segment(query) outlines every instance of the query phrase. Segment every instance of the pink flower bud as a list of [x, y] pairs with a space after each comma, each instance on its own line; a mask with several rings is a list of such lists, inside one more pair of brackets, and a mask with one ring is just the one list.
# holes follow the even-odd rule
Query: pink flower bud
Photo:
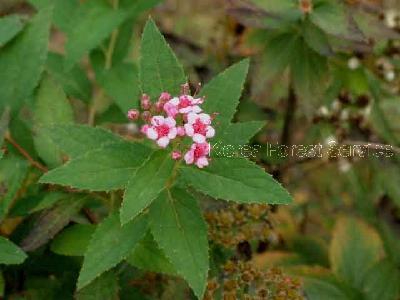
[[177, 129], [177, 135], [181, 137], [185, 135], [185, 130], [183, 126], [178, 126]]
[[141, 132], [142, 133], [146, 135], [147, 134], [147, 130], [151, 127], [150, 126], [146, 124], [147, 125], [143, 125], [140, 130]]
[[150, 109], [151, 105], [150, 97], [147, 94], [143, 94], [141, 98], [141, 105], [142, 109], [146, 110]]
[[170, 94], [168, 92], [164, 92], [162, 93], [161, 94], [159, 100], [160, 101], [164, 103], [164, 104], [172, 98]]
[[172, 159], [175, 160], [179, 160], [182, 156], [181, 152], [177, 151], [173, 151], [171, 155]]
[[134, 121], [138, 119], [140, 115], [139, 111], [135, 109], [132, 109], [128, 111], [127, 115], [128, 119]]
[[149, 122], [152, 117], [151, 113], [148, 111], [144, 111], [142, 114], [142, 118], [145, 122]]

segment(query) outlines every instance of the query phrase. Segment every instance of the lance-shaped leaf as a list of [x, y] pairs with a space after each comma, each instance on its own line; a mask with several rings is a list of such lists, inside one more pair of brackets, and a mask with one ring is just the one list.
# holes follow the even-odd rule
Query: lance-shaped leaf
[[155, 241], [151, 233], [149, 231], [144, 239], [136, 246], [132, 254], [127, 258], [127, 262], [134, 266], [147, 271], [176, 275], [176, 271], [171, 263], [165, 255], [165, 254], [159, 247]]
[[175, 268], [177, 273], [181, 275], [188, 283], [198, 298], [201, 300], [205, 290], [209, 266], [207, 228], [195, 199], [189, 194], [183, 190], [177, 189], [165, 190], [150, 207], [149, 222], [151, 231], [156, 241]]
[[27, 255], [18, 247], [13, 243], [7, 239], [3, 237], [0, 236], [0, 264], [20, 264], [26, 259]]
[[36, 133], [34, 139], [35, 148], [40, 157], [44, 160], [49, 167], [55, 167], [62, 164], [62, 154], [59, 148], [54, 143], [45, 133], [41, 131], [41, 128], [45, 126], [49, 126], [57, 124], [64, 124], [73, 123], [73, 113], [72, 108], [63, 90], [53, 79], [46, 75], [42, 81], [36, 98], [34, 110], [34, 124]]
[[150, 19], [147, 23], [144, 29], [141, 43], [140, 74], [140, 80], [143, 93], [147, 93], [154, 99], [165, 91], [176, 95], [180, 90], [180, 86], [186, 82], [186, 78], [182, 67], [172, 50], [169, 46], [153, 21]]
[[54, 53], [49, 53], [48, 58], [46, 64], [46, 71], [58, 82], [62, 85], [67, 95], [73, 97], [77, 98], [85, 102], [89, 101], [91, 97], [91, 83], [87, 77], [84, 70], [78, 66], [76, 66], [67, 71], [63, 68], [65, 59], [62, 55]]
[[[217, 113], [219, 114], [216, 121], [218, 123], [217, 128], [223, 128], [230, 123], [236, 111], [236, 108], [239, 103], [239, 101], [247, 74], [249, 66], [249, 60], [245, 59], [227, 69], [216, 77], [206, 85], [205, 85], [200, 94], [200, 96], [207, 96], [203, 106], [204, 111], [208, 113]], [[220, 134], [223, 132], [217, 132]]]
[[151, 151], [140, 143], [121, 142], [119, 143], [107, 145], [99, 149], [88, 152], [84, 155], [70, 161], [64, 165], [50, 171], [41, 177], [39, 183], [57, 184], [85, 190], [98, 191], [109, 191], [124, 188], [128, 182], [132, 174], [145, 160]]
[[243, 203], [278, 204], [287, 204], [292, 201], [291, 197], [285, 189], [267, 173], [255, 164], [243, 158], [215, 158], [207, 168], [199, 169], [192, 167], [183, 167], [181, 171], [182, 178], [190, 185], [204, 194], [217, 198]]
[[65, 65], [68, 70], [86, 54], [97, 46], [110, 35], [112, 31], [116, 28], [124, 21], [127, 16], [127, 12], [120, 9], [115, 10], [114, 8], [105, 1], [90, 0], [85, 2], [77, 9], [72, 17], [74, 22], [71, 22], [67, 32], [66, 57]]
[[86, 251], [88, 245], [93, 234], [95, 230], [96, 226], [92, 224], [76, 224], [72, 226], [67, 228], [60, 233], [56, 237], [51, 244], [51, 250], [55, 253], [62, 255], [73, 256], [83, 256]]
[[0, 19], [0, 48], [4, 45], [18, 34], [22, 29], [24, 25], [23, 24], [19, 15], [9, 15], [9, 16], [5, 16], [1, 18]]
[[135, 245], [142, 239], [146, 232], [147, 226], [147, 221], [143, 216], [137, 218], [133, 221], [121, 226], [119, 215], [115, 212], [97, 226], [96, 230], [91, 239], [84, 257], [83, 265], [79, 275], [77, 286], [78, 290], [86, 286], [99, 276], [104, 272], [112, 268], [128, 256], [132, 251]]
[[230, 124], [223, 133], [220, 137], [216, 137], [216, 140], [222, 141], [225, 144], [242, 145], [248, 143], [251, 138], [259, 131], [260, 131], [263, 126], [265, 126], [265, 121], [248, 121], [250, 122], [234, 123]]
[[0, 60], [0, 88], [2, 101], [0, 101], [0, 112], [8, 104], [13, 110], [19, 107], [25, 99], [31, 95], [39, 80], [46, 60], [50, 25], [52, 12], [52, 8], [47, 8], [40, 11], [31, 21], [22, 33], [15, 38], [12, 42], [8, 43], [1, 49]]
[[126, 63], [120, 63], [109, 70], [95, 74], [98, 81], [105, 90], [108, 95], [112, 98], [121, 110], [122, 112], [126, 113], [129, 109], [134, 108], [138, 108], [139, 104], [139, 86], [138, 71], [135, 65]]
[[41, 213], [36, 220], [32, 230], [29, 233], [24, 239], [21, 244], [22, 248], [26, 251], [31, 251], [35, 250], [46, 243], [51, 239], [68, 224], [73, 216], [80, 211], [86, 200], [86, 196], [82, 195], [73, 196], [66, 194], [67, 199], [60, 201], [56, 206]]
[[121, 223], [124, 224], [128, 222], [134, 218], [150, 205], [152, 201], [158, 197], [162, 190], [166, 188], [168, 181], [172, 174], [175, 163], [171, 158], [169, 154], [162, 150], [161, 150], [154, 153], [132, 176], [129, 180], [124, 196], [123, 202], [121, 208]]
[[123, 139], [109, 131], [99, 127], [92, 127], [84, 125], [54, 125], [42, 130], [59, 146], [61, 150], [71, 158], [75, 158], [84, 154], [90, 151], [96, 150], [106, 145], [123, 142]]

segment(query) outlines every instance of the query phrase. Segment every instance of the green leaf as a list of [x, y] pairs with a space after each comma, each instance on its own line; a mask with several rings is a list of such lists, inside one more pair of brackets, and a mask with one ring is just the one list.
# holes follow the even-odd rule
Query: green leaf
[[61, 0], [53, 0], [54, 2], [54, 16], [53, 20], [55, 25], [61, 30], [65, 32], [68, 31], [68, 30], [73, 23], [74, 19], [70, 16], [74, 16], [74, 15], [79, 7], [79, 0], [67, 0], [69, 1]]
[[150, 19], [147, 23], [144, 29], [141, 44], [141, 48], [140, 52], [141, 56], [140, 61], [140, 79], [142, 92], [148, 94], [153, 99], [157, 99], [161, 93], [165, 91], [175, 95], [179, 93], [181, 84], [187, 83], [183, 68], [173, 52], [158, 29], [155, 23]]
[[57, 205], [52, 208], [42, 212], [37, 218], [33, 227], [33, 228], [20, 244], [25, 251], [33, 251], [45, 244], [50, 240], [69, 223], [73, 216], [80, 211], [86, 200], [86, 196], [80, 195], [73, 196], [67, 194], [67, 198], [57, 203]]
[[0, 221], [2, 221], [9, 211], [17, 193], [21, 186], [26, 176], [28, 168], [28, 163], [24, 160], [18, 158], [12, 155], [9, 155], [0, 161], [0, 181], [3, 188], [0, 192]]
[[282, 31], [284, 32], [273, 33], [268, 36], [265, 42], [266, 45], [264, 53], [264, 57], [265, 63], [268, 67], [266, 71], [266, 79], [270, 79], [275, 76], [282, 74], [287, 67], [291, 61], [296, 52], [295, 50], [299, 42], [299, 36], [297, 32], [289, 31]]
[[61, 192], [45, 192], [47, 193], [34, 196], [27, 196], [27, 198], [23, 198], [18, 200], [15, 205], [10, 212], [10, 216], [14, 217], [17, 216], [24, 216], [48, 208], [52, 207], [54, 204], [63, 199], [66, 198], [66, 194]]
[[343, 5], [327, 1], [323, 1], [315, 7], [310, 15], [310, 20], [316, 25], [326, 32], [330, 34], [337, 35], [345, 35], [347, 32], [347, 20]]
[[307, 103], [312, 102], [316, 98], [321, 95], [324, 87], [327, 73], [327, 62], [326, 58], [318, 54], [308, 47], [304, 41], [303, 41], [298, 44], [298, 48], [292, 50], [297, 52], [293, 57], [291, 64], [291, 72], [293, 79], [295, 89], [298, 95], [305, 99], [301, 103], [307, 105]]
[[9, 127], [10, 115], [10, 111], [8, 107], [7, 107], [2, 114], [0, 118], [0, 148], [3, 144], [5, 135]]
[[400, 295], [400, 289], [399, 285], [400, 279], [400, 272], [394, 263], [388, 260], [384, 260], [377, 263], [372, 267], [368, 271], [365, 277], [363, 284], [363, 291], [366, 300], [389, 300], [398, 299]]
[[95, 191], [107, 191], [121, 189], [125, 187], [134, 171], [141, 165], [150, 153], [148, 148], [139, 143], [121, 142], [103, 146], [97, 150], [90, 151], [83, 155], [71, 160], [61, 167], [54, 169], [42, 176], [39, 182], [73, 187], [79, 189]]
[[400, 241], [397, 236], [395, 229], [384, 221], [381, 221], [378, 225], [379, 230], [388, 259], [389, 258], [393, 261], [398, 265], [400, 265]]
[[363, 281], [368, 270], [375, 262], [379, 261], [383, 254], [383, 249], [381, 240], [377, 232], [362, 221], [352, 218], [343, 217], [338, 219], [335, 226], [330, 247], [330, 258], [332, 269], [337, 276], [343, 279], [356, 288], [361, 288]]
[[36, 134], [34, 137], [34, 142], [36, 150], [39, 155], [46, 163], [50, 167], [55, 167], [61, 165], [63, 161], [62, 158], [62, 154], [60, 150], [48, 136], [40, 130], [43, 127], [59, 124], [64, 124], [73, 123], [74, 118], [72, 108], [61, 87], [54, 82], [50, 77], [46, 76], [42, 81], [37, 95], [34, 110], [34, 125], [36, 130]]
[[308, 20], [304, 22], [303, 31], [303, 36], [305, 41], [310, 48], [321, 55], [325, 56], [329, 56], [333, 54], [333, 52], [330, 45], [327, 37], [325, 33], [319, 28], [309, 21]]
[[81, 68], [79, 66], [75, 66], [68, 71], [65, 71], [63, 67], [64, 63], [64, 57], [56, 53], [49, 53], [46, 65], [46, 69], [51, 76], [58, 82], [62, 85], [67, 95], [81, 100], [87, 103], [90, 100], [92, 91], [91, 83], [87, 77], [85, 71]]
[[24, 25], [21, 20], [20, 16], [16, 15], [8, 15], [10, 16], [5, 16], [0, 18], [0, 47], [4, 46], [4, 45], [12, 39], [23, 29]]
[[326, 280], [315, 278], [304, 278], [304, 288], [307, 299], [312, 300], [335, 300], [339, 299], [344, 300], [349, 300], [354, 299], [346, 295], [345, 291], [341, 290], [339, 286], [336, 285], [332, 282]]
[[160, 151], [154, 152], [146, 162], [134, 173], [130, 179], [124, 194], [123, 202], [121, 206], [121, 223], [124, 224], [128, 222], [134, 218], [150, 205], [153, 200], [157, 198], [161, 191], [165, 189], [169, 180], [172, 175], [175, 163], [171, 158], [168, 152], [161, 150]]
[[108, 95], [114, 100], [123, 113], [126, 113], [130, 108], [139, 108], [139, 85], [138, 72], [136, 67], [132, 64], [122, 63], [115, 66], [109, 70], [103, 73], [97, 74], [98, 81], [105, 90]]
[[142, 241], [138, 243], [133, 252], [127, 259], [127, 262], [134, 266], [147, 271], [176, 275], [176, 272], [174, 268], [171, 263], [165, 255], [165, 254], [158, 246], [150, 232], [149, 232]]
[[71, 158], [76, 158], [85, 154], [88, 152], [102, 148], [104, 146], [116, 143], [123, 143], [123, 139], [109, 131], [98, 127], [92, 127], [84, 125], [56, 125], [42, 130], [60, 147], [61, 150]]
[[133, 221], [121, 226], [119, 216], [118, 214], [114, 213], [107, 218], [100, 224], [97, 227], [91, 239], [85, 255], [83, 265], [78, 280], [77, 288], [79, 290], [86, 286], [104, 272], [112, 268], [128, 256], [136, 244], [142, 239], [146, 232], [147, 222], [144, 217], [137, 218]]
[[222, 135], [217, 139], [222, 141], [224, 144], [243, 145], [249, 142], [250, 139], [267, 124], [263, 121], [248, 121], [250, 122], [237, 123], [233, 123], [228, 126]]
[[217, 126], [216, 124], [217, 134], [222, 134], [222, 131], [218, 131], [219, 128], [225, 128], [231, 121], [236, 111], [236, 108], [239, 102], [249, 66], [249, 59], [245, 59], [240, 62], [230, 67], [216, 77], [207, 84], [204, 87], [201, 91], [200, 96], [205, 96], [206, 99], [203, 105], [204, 111], [208, 113], [220, 113], [215, 121], [219, 124]]
[[66, 55], [65, 68], [69, 69], [80, 60], [83, 56], [96, 47], [111, 34], [111, 32], [119, 26], [127, 18], [127, 12], [122, 10], [114, 10], [106, 1], [98, 0], [89, 0], [80, 5], [74, 15], [69, 28], [67, 31]]
[[209, 267], [207, 228], [195, 199], [189, 194], [183, 190], [173, 189], [172, 191], [166, 190], [160, 195], [150, 208], [149, 219], [151, 231], [156, 241], [175, 268], [177, 272], [185, 279], [193, 290], [198, 299], [202, 299], [206, 286]]
[[40, 11], [30, 22], [22, 33], [11, 42], [1, 49], [0, 58], [0, 86], [2, 101], [0, 101], [0, 112], [8, 104], [13, 110], [18, 109], [25, 99], [31, 95], [39, 80], [46, 60], [50, 25], [52, 12], [51, 7]]
[[255, 164], [245, 159], [239, 158], [214, 158], [207, 168], [201, 169], [190, 167], [182, 167], [181, 174], [185, 181], [196, 189], [203, 193], [212, 197], [243, 203], [278, 204], [288, 204], [292, 202], [292, 198], [286, 190], [267, 173]]
[[377, 177], [383, 189], [391, 199], [396, 206], [400, 208], [400, 189], [399, 182], [400, 178], [399, 169], [398, 165], [390, 164], [385, 164], [384, 169], [385, 167], [385, 172], [379, 173], [378, 172]]
[[83, 256], [85, 253], [91, 237], [95, 230], [96, 226], [91, 224], [76, 224], [67, 228], [59, 234], [56, 237], [51, 244], [51, 250], [55, 253], [60, 255], [73, 256]]
[[7, 239], [3, 237], [0, 236], [0, 264], [20, 264], [26, 259], [27, 255], [19, 248], [13, 243]]
[[115, 300], [119, 299], [118, 292], [119, 294], [119, 288], [118, 277], [114, 272], [110, 271], [103, 274], [99, 277], [95, 279], [92, 283], [87, 286], [79, 291], [76, 295], [76, 300], [98, 300], [100, 299]]

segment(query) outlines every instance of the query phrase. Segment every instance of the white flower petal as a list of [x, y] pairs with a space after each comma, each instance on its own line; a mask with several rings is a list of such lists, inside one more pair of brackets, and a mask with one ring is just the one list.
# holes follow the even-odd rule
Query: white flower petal
[[202, 123], [207, 124], [207, 125], [211, 123], [211, 118], [208, 114], [204, 113], [199, 114], [198, 116], [202, 122]]
[[212, 126], [208, 126], [207, 129], [206, 136], [207, 138], [211, 138], [215, 136], [215, 130]]
[[164, 124], [164, 117], [162, 116], [153, 116], [151, 120], [151, 124], [154, 126], [159, 126], [163, 124]]
[[197, 133], [193, 135], [193, 141], [197, 143], [204, 143], [206, 141], [206, 137], [203, 135]]
[[146, 134], [149, 139], [156, 140], [158, 138], [158, 134], [156, 130], [152, 127], [151, 127], [147, 129]]
[[167, 137], [165, 136], [163, 137], [159, 139], [158, 139], [157, 143], [160, 147], [164, 148], [167, 147], [170, 141], [171, 140]]
[[193, 125], [187, 124], [185, 124], [184, 127], [186, 135], [190, 137], [193, 136], [194, 132], [194, 130], [192, 126]]
[[190, 106], [187, 107], [179, 109], [179, 112], [182, 113], [188, 113], [192, 112], [192, 107]]
[[172, 139], [176, 138], [177, 134], [177, 129], [178, 128], [175, 127], [171, 128], [168, 134], [168, 138], [171, 139]]
[[184, 159], [187, 165], [188, 164], [193, 164], [194, 160], [194, 151], [191, 150], [189, 151], [185, 154]]
[[194, 124], [196, 120], [198, 117], [198, 115], [194, 113], [190, 112], [192, 113], [188, 113], [187, 118], [189, 124]]
[[192, 106], [192, 112], [197, 113], [203, 112], [202, 111], [202, 110], [199, 106], [195, 105], [196, 106]]
[[179, 104], [179, 98], [175, 97], [169, 101], [167, 102], [171, 104], [172, 104], [176, 106]]
[[175, 119], [174, 119], [171, 117], [167, 117], [164, 121], [164, 122], [168, 127], [172, 128], [176, 126], [176, 122]]
[[198, 158], [196, 162], [196, 165], [200, 168], [204, 168], [202, 167], [208, 166], [209, 163], [207, 158], [203, 156], [203, 157]]

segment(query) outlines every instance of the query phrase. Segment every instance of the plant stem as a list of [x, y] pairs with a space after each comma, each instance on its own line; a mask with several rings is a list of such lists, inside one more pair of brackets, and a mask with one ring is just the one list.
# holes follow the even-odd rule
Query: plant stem
[[28, 161], [32, 166], [38, 169], [43, 172], [47, 172], [48, 170], [45, 166], [38, 162], [33, 159], [27, 151], [14, 140], [11, 136], [9, 132], [5, 134], [5, 140], [7, 141], [19, 151], [21, 155], [23, 155]]
[[297, 98], [294, 89], [292, 85], [290, 85], [289, 89], [289, 93], [287, 103], [286, 111], [283, 130], [281, 138], [281, 144], [284, 145], [290, 146], [291, 144], [291, 136], [292, 138], [291, 132], [293, 120], [294, 120], [295, 112], [297, 105]]
[[[118, 28], [112, 32], [109, 45], [106, 53], [105, 62], [105, 70], [109, 70], [111, 68], [112, 64], [112, 58], [116, 43], [119, 31]], [[119, 4], [119, 0], [113, 0], [112, 3], [113, 9], [116, 10], [118, 9]]]

